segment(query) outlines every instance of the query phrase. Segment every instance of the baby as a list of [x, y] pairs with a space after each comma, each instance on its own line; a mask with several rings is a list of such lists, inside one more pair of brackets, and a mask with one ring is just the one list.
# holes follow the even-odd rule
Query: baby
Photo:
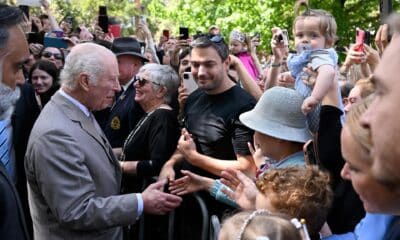
[[[316, 10], [307, 8], [307, 10], [295, 18], [293, 26], [294, 41], [297, 53], [289, 56], [288, 63], [288, 67], [291, 74], [295, 79], [295, 89], [303, 95], [305, 99], [302, 105], [302, 112], [307, 115], [307, 122], [310, 130], [315, 133], [318, 129], [319, 121], [320, 104], [323, 100], [327, 104], [343, 109], [338, 82], [336, 78], [336, 67], [338, 60], [338, 56], [334, 49], [332, 48], [337, 38], [336, 33], [337, 27], [336, 22], [333, 16], [324, 10]], [[318, 74], [313, 88], [308, 82], [309, 78], [303, 69], [311, 65], [312, 71], [316, 71]], [[272, 47], [279, 47], [279, 43], [275, 43]], [[276, 35], [282, 32], [272, 30]], [[306, 3], [302, 2], [300, 4], [306, 5]]]

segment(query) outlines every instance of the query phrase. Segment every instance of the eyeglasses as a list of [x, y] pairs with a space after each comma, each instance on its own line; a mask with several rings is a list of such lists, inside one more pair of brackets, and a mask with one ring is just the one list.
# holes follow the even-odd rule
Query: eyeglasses
[[139, 76], [135, 76], [135, 78], [134, 82], [137, 82], [140, 87], [144, 86], [147, 82], [149, 82], [158, 86], [161, 86], [161, 84], [150, 80], [145, 79]]
[[62, 54], [58, 53], [47, 52], [43, 52], [42, 55], [42, 56], [46, 58], [51, 58], [49, 57], [54, 56], [54, 58], [58, 60], [62, 60], [63, 57]]

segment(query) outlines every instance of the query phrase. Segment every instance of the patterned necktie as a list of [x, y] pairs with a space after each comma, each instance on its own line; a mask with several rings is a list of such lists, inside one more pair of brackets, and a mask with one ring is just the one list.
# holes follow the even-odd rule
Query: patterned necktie
[[6, 170], [10, 177], [14, 176], [13, 175], [13, 172], [12, 165], [10, 161], [11, 145], [11, 138], [10, 133], [11, 135], [10, 121], [8, 120], [1, 120], [0, 123], [0, 159], [3, 164], [4, 165]]

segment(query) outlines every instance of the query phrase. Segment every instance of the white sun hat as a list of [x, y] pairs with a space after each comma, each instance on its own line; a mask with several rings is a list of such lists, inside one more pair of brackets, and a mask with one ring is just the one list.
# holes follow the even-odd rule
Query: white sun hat
[[242, 123], [248, 127], [260, 133], [280, 139], [290, 141], [304, 143], [311, 139], [311, 136], [306, 124], [306, 117], [301, 111], [301, 106], [304, 99], [298, 92], [292, 89], [281, 87], [274, 87], [264, 92], [264, 93], [256, 105], [253, 110], [241, 114], [239, 118]]

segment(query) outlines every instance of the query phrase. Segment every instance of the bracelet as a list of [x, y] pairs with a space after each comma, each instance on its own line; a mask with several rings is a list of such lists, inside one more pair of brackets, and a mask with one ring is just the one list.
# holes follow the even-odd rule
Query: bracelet
[[269, 66], [272, 67], [274, 68], [275, 67], [280, 67], [281, 65], [281, 63], [273, 63]]

